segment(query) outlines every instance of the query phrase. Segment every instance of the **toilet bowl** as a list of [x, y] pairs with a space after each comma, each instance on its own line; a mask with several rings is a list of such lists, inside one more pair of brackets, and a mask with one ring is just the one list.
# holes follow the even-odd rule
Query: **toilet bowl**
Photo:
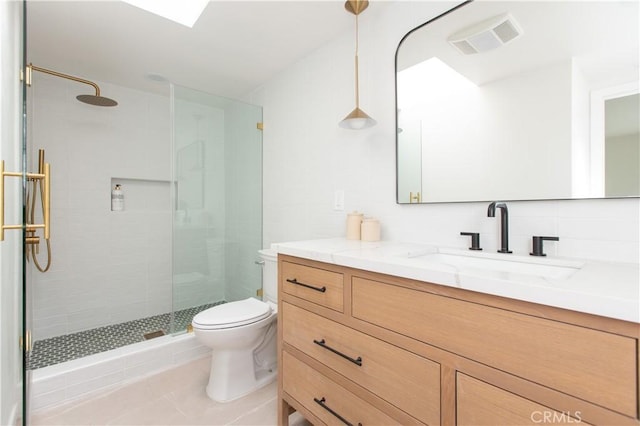
[[277, 359], [276, 351], [277, 283], [277, 272], [276, 253], [269, 250], [259, 250], [264, 267], [263, 272], [263, 301], [252, 297], [215, 306], [199, 313], [191, 321], [196, 338], [203, 344], [213, 349], [210, 376], [206, 391], [209, 398], [219, 402], [226, 402], [242, 397], [275, 380]]

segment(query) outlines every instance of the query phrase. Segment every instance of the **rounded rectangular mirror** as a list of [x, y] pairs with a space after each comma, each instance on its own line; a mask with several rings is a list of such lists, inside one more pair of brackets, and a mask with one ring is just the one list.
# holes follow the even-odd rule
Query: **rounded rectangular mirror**
[[635, 1], [477, 1], [465, 3], [413, 30], [402, 39], [396, 54], [397, 159], [397, 203], [409, 203], [631, 197], [640, 196], [640, 150], [639, 75], [639, 3]]

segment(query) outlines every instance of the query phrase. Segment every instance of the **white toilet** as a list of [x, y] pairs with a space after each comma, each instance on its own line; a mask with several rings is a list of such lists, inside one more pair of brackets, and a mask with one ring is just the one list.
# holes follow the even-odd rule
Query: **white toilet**
[[277, 310], [277, 254], [271, 250], [259, 250], [263, 263], [263, 301], [251, 297], [246, 299], [215, 306], [199, 313], [191, 320], [196, 338], [203, 344], [213, 349], [210, 377], [206, 390], [207, 395], [212, 399], [219, 402], [226, 402], [242, 397], [275, 380], [277, 372], [276, 338], [277, 334], [276, 322]]

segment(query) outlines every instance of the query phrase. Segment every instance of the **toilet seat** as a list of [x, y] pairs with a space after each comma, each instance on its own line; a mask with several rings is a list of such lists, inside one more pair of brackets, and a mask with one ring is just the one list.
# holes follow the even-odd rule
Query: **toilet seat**
[[272, 308], [269, 304], [250, 297], [244, 300], [227, 303], [215, 306], [199, 313], [193, 318], [192, 323], [195, 328], [206, 330], [211, 330], [237, 327], [250, 324], [261, 320], [268, 317], [272, 314]]

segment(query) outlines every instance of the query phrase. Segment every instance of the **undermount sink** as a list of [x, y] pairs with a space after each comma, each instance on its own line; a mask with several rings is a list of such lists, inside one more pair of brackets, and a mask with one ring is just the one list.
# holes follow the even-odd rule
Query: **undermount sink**
[[[470, 269], [517, 274], [531, 275], [549, 279], [565, 279], [571, 276], [581, 268], [582, 264], [578, 262], [560, 262], [548, 261], [537, 259], [529, 259], [521, 256], [478, 253], [451, 252], [453, 253], [438, 252], [416, 256], [414, 259], [431, 263], [435, 263], [455, 267], [460, 272], [466, 269]], [[499, 256], [504, 258], [495, 258]]]

